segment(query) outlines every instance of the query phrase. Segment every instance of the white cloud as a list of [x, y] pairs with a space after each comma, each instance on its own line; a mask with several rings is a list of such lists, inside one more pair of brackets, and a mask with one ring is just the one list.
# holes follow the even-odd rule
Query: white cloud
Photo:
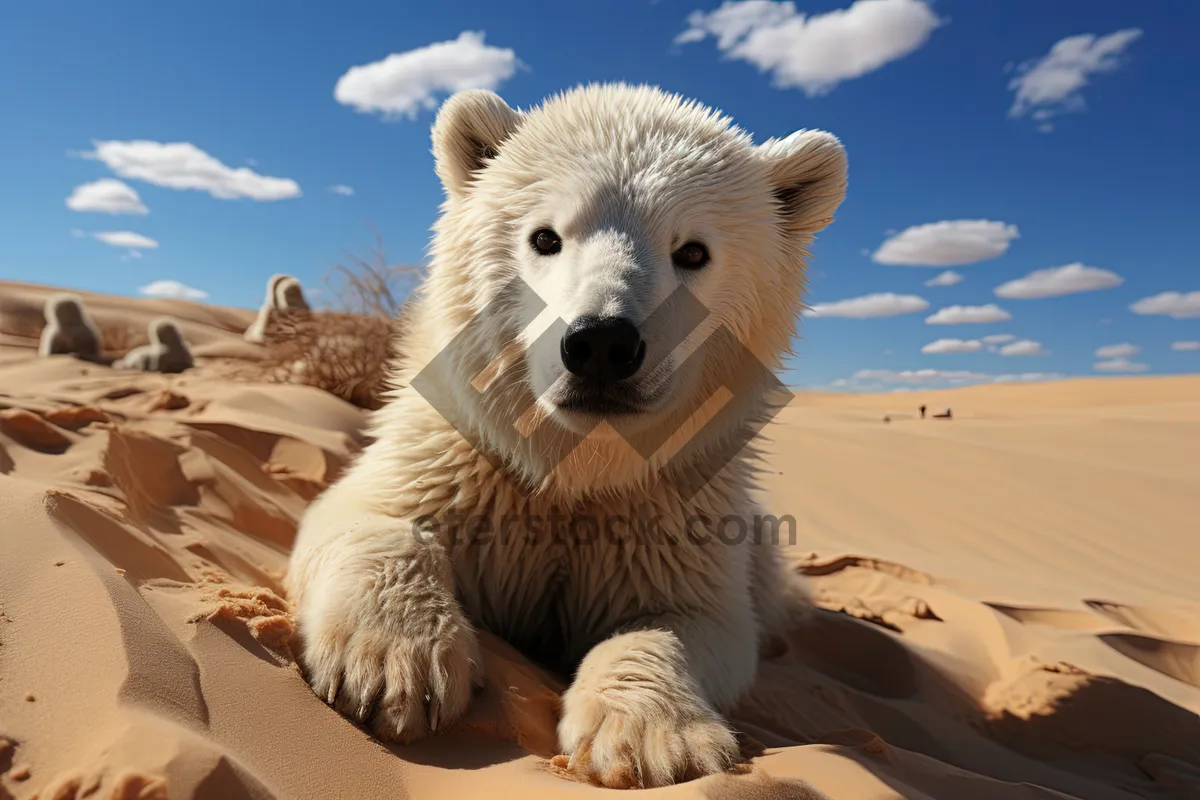
[[1009, 115], [1013, 117], [1021, 117], [1031, 113], [1034, 119], [1043, 123], [1042, 128], [1049, 127], [1045, 120], [1062, 113], [1080, 111], [1086, 106], [1081, 91], [1088, 83], [1090, 76], [1115, 70], [1123, 64], [1122, 55], [1126, 48], [1141, 36], [1142, 31], [1138, 29], [1124, 29], [1103, 37], [1087, 34], [1067, 37], [1054, 44], [1046, 56], [1025, 62], [1018, 67], [1018, 75], [1011, 80], [1008, 88], [1016, 93]]
[[107, 178], [77, 186], [65, 202], [69, 209], [79, 212], [97, 212], [113, 214], [125, 214], [146, 215], [149, 210], [142, 202], [138, 194], [134, 189], [123, 182], [115, 179]]
[[1176, 341], [1171, 344], [1171, 349], [1175, 351], [1200, 351], [1200, 341]]
[[74, 228], [70, 230], [70, 236], [74, 238], [84, 238], [88, 236], [87, 232], [81, 229]]
[[864, 318], [885, 317], [924, 311], [931, 305], [921, 297], [913, 295], [899, 295], [892, 293], [878, 293], [860, 297], [827, 303], [818, 303], [805, 310], [805, 316], [818, 317], [843, 317], [860, 319]]
[[928, 324], [977, 324], [1001, 322], [1011, 320], [1011, 314], [994, 304], [989, 304], [982, 306], [968, 306], [956, 305], [943, 308], [924, 320]]
[[857, 372], [849, 379], [839, 379], [831, 382], [830, 387], [846, 391], [896, 391], [898, 386], [912, 390], [986, 383], [1028, 382], [1050, 380], [1060, 378], [1060, 374], [1047, 372], [1035, 372], [1000, 374], [962, 370], [941, 370], [935, 369], [903, 370], [865, 369]]
[[928, 354], [954, 354], [976, 352], [982, 349], [982, 343], [977, 340], [943, 339], [939, 339], [922, 347], [921, 352]]
[[961, 370], [944, 370], [930, 369], [895, 371], [867, 369], [856, 372], [853, 378], [858, 381], [875, 381], [883, 383], [926, 384], [942, 382], [956, 383], [975, 382], [987, 380], [993, 376], [983, 373]]
[[1012, 299], [1035, 299], [1061, 296], [1071, 294], [1113, 288], [1122, 284], [1125, 279], [1111, 271], [1089, 266], [1077, 262], [1063, 266], [1033, 271], [1022, 278], [1007, 282], [994, 289], [995, 296]]
[[1052, 380], [1062, 377], [1057, 373], [1031, 372], [1030, 373], [1010, 374], [1004, 374], [995, 376], [992, 380], [996, 383], [1021, 382], [1030, 382]]
[[766, 0], [728, 0], [712, 12], [693, 11], [687, 18], [688, 28], [674, 39], [676, 44], [699, 42], [709, 36], [715, 37], [717, 48], [729, 58], [744, 61], [772, 75], [772, 85], [780, 89], [800, 87], [808, 96], [820, 96], [833, 90], [840, 82], [860, 77], [912, 53], [926, 43], [934, 29], [943, 23], [925, 2], [918, 0], [856, 0], [849, 7], [811, 16], [797, 11], [795, 3]]
[[157, 280], [139, 288], [140, 293], [148, 297], [188, 300], [193, 301], [202, 300], [208, 297], [208, 293], [174, 280]]
[[1185, 293], [1170, 291], [1142, 299], [1130, 305], [1130, 310], [1134, 313], [1142, 315], [1165, 315], [1177, 319], [1190, 318], [1200, 316], [1200, 291], [1193, 291]]
[[432, 109], [438, 105], [437, 96], [467, 89], [494, 89], [513, 75], [521, 64], [513, 50], [485, 45], [483, 32], [463, 31], [456, 40], [436, 43], [401, 53], [394, 53], [379, 61], [353, 67], [340, 77], [334, 89], [335, 100], [362, 113], [379, 112], [385, 119], [414, 118], [420, 109]]
[[81, 155], [86, 158], [101, 161], [120, 177], [178, 190], [199, 190], [219, 199], [247, 198], [259, 201], [271, 201], [301, 196], [300, 186], [291, 179], [263, 176], [246, 167], [231, 168], [189, 142], [163, 143], [144, 140], [127, 141], [94, 141], [95, 150]]
[[1127, 373], [1148, 371], [1149, 367], [1148, 364], [1132, 362], [1125, 358], [1116, 358], [1111, 360], [1101, 361], [1094, 364], [1095, 371], [1110, 372], [1125, 372]]
[[99, 232], [92, 234], [93, 238], [113, 247], [124, 248], [132, 250], [153, 249], [160, 245], [157, 241], [138, 233], [127, 231], [113, 231], [109, 232]]
[[995, 334], [981, 337], [981, 341], [985, 344], [987, 352], [994, 353], [999, 351], [1001, 345], [1013, 341], [1017, 338], [1011, 334]]
[[344, 196], [352, 196], [354, 193], [354, 189], [348, 185], [342, 184], [329, 186], [329, 191], [334, 194]]
[[985, 383], [996, 379], [996, 375], [984, 372], [974, 372], [969, 369], [861, 369], [853, 375], [852, 385], [860, 387], [871, 384], [888, 386], [898, 384], [909, 386], [956, 385]]
[[1141, 351], [1139, 347], [1129, 343], [1118, 344], [1103, 346], [1094, 351], [1094, 357], [1101, 359], [1111, 359], [1128, 358], [1138, 354]]
[[998, 352], [1002, 356], [1010, 357], [1013, 356], [1039, 356], [1048, 354], [1040, 342], [1029, 340], [1019, 340], [1001, 347]]
[[964, 280], [963, 276], [951, 270], [946, 270], [930, 280], [925, 282], [924, 285], [929, 287], [944, 286], [952, 286], [958, 284]]
[[886, 240], [872, 256], [874, 262], [890, 265], [930, 267], [945, 267], [970, 264], [999, 257], [1009, 249], [1011, 242], [1019, 237], [1017, 226], [989, 220], [947, 220], [910, 227]]

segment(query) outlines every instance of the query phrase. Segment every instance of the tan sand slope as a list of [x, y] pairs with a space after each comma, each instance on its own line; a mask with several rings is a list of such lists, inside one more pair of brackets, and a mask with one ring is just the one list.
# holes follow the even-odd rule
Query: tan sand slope
[[[764, 661], [759, 683], [735, 715], [748, 761], [741, 773], [648, 792], [659, 797], [741, 798], [1052, 798], [1197, 797], [1200, 789], [1200, 378], [1125, 379], [963, 389], [932, 396], [800, 396], [775, 425], [766, 487], [774, 513], [797, 519], [797, 567], [811, 575], [821, 612]], [[198, 370], [175, 376], [122, 373], [65, 358], [33, 359], [27, 343], [0, 346], [0, 798], [267, 798], [588, 797], [606, 791], [566, 780], [553, 765], [556, 695], [562, 684], [495, 639], [487, 639], [488, 683], [464, 723], [443, 736], [409, 747], [381, 745], [316, 699], [297, 673], [287, 644], [293, 625], [279, 587], [288, 548], [305, 505], [361, 445], [362, 411], [310, 387], [234, 383]], [[240, 336], [238, 313], [181, 303], [172, 313], [217, 341]], [[905, 419], [922, 402], [955, 409], [953, 421]]]

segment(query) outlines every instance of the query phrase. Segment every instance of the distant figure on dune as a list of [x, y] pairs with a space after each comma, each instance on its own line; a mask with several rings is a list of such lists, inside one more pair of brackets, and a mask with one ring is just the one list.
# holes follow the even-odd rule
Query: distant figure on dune
[[926, 416], [927, 405], [921, 405], [919, 408], [920, 416], [923, 420]]
[[193, 358], [177, 323], [169, 317], [157, 317], [148, 324], [149, 344], [131, 350], [113, 366], [120, 368], [167, 373], [179, 373], [194, 366]]
[[310, 308], [304, 296], [301, 284], [296, 278], [276, 273], [268, 280], [266, 295], [255, 322], [244, 332], [244, 340], [262, 344], [268, 323], [272, 315], [279, 311], [306, 311]]
[[290, 277], [279, 283], [276, 291], [279, 309], [294, 310], [311, 310], [306, 300], [299, 280]]
[[952, 413], [949, 407], [942, 413], [933, 415], [933, 418], [938, 419], [952, 419]]
[[67, 294], [55, 294], [48, 298], [44, 307], [46, 326], [42, 332], [39, 347], [39, 356], [70, 355], [92, 362], [101, 362], [101, 343], [99, 330], [91, 319], [79, 297]]

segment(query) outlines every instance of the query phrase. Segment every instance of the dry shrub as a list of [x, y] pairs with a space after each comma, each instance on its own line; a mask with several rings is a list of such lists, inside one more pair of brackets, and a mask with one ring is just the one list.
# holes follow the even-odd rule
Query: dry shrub
[[393, 341], [401, 326], [398, 319], [337, 312], [292, 310], [273, 313], [267, 325], [263, 341], [268, 353], [263, 365], [266, 380], [315, 386], [363, 408], [376, 409], [382, 405], [382, 395], [387, 386], [387, 374]]
[[330, 291], [330, 307], [337, 312], [393, 319], [401, 315], [404, 304], [403, 299], [421, 274], [420, 267], [408, 265], [389, 265], [379, 231], [375, 229], [375, 245], [367, 259], [351, 254], [347, 255], [348, 264], [337, 264], [326, 274], [325, 283]]
[[324, 278], [329, 291], [328, 310], [293, 310], [271, 312], [264, 333], [265, 359], [254, 367], [255, 379], [315, 386], [366, 409], [381, 407], [394, 343], [401, 328], [407, 292], [421, 273], [418, 267], [389, 265], [380, 235], [376, 229], [374, 247], [367, 259], [350, 255], [345, 263], [336, 264]]

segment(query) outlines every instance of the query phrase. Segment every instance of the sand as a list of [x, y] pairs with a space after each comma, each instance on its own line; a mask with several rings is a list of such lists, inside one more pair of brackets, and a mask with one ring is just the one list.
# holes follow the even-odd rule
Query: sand
[[[1063, 798], [1200, 798], [1200, 377], [1136, 378], [990, 386], [878, 396], [800, 395], [772, 427], [765, 495], [773, 512], [797, 521], [789, 556], [810, 578], [820, 611], [763, 662], [758, 683], [734, 715], [747, 761], [738, 772], [646, 793], [675, 798]], [[225, 359], [257, 357], [239, 339], [254, 312], [182, 303], [84, 295], [97, 317], [140, 324], [165, 311], [180, 319], [199, 356], [197, 369], [175, 376], [121, 372], [63, 357], [36, 360], [29, 325], [48, 289], [0, 282], [0, 798], [99, 798], [587, 798], [606, 791], [566, 779], [554, 766], [556, 701], [563, 684], [496, 639], [485, 637], [489, 682], [460, 726], [413, 746], [384, 746], [325, 706], [302, 682], [288, 645], [293, 623], [280, 585], [290, 543], [306, 505], [361, 446], [364, 412], [313, 387], [231, 381], [217, 368]], [[954, 409], [954, 420], [915, 419], [919, 404]]]

